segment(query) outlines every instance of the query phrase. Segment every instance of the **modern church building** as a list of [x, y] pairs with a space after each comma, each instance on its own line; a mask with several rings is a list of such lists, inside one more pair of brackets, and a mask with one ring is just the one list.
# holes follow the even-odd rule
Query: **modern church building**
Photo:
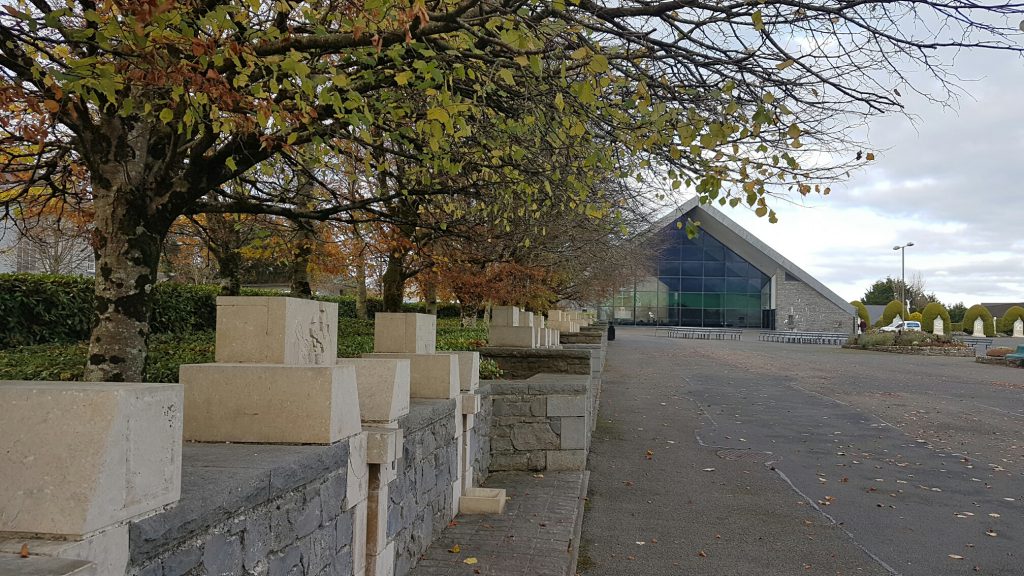
[[[710, 205], [701, 206], [695, 197], [658, 222], [653, 244], [657, 254], [657, 277], [649, 277], [619, 291], [611, 301], [598, 308], [599, 318], [622, 324], [639, 324], [676, 326], [729, 327], [808, 331], [847, 332], [853, 331], [856, 313], [849, 303]], [[700, 233], [693, 239], [688, 238], [685, 228], [687, 220], [700, 222]]]

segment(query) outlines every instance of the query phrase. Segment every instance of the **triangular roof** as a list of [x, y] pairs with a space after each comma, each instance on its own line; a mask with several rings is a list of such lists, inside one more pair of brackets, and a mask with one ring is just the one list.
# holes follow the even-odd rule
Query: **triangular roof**
[[688, 217], [692, 220], [700, 222], [702, 228], [770, 277], [780, 268], [790, 276], [798, 279], [814, 289], [841, 309], [855, 316], [856, 312], [849, 303], [805, 271], [773, 249], [713, 206], [700, 204], [698, 196], [688, 200], [654, 224], [654, 230], [660, 230], [681, 218]]

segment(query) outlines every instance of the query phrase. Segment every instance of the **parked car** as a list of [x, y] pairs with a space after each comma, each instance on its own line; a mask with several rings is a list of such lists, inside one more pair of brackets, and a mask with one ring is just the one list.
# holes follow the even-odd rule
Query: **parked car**
[[918, 321], [902, 321], [880, 328], [881, 331], [886, 332], [911, 331], [922, 331], [922, 324]]

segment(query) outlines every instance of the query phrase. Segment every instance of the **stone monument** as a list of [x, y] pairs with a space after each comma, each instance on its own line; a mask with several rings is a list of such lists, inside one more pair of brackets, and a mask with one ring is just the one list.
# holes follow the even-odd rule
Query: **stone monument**
[[1013, 325], [1013, 337], [1018, 338], [1024, 337], [1024, 319], [1018, 318]]
[[972, 334], [973, 336], [982, 337], [984, 336], [984, 322], [981, 317], [975, 319], [973, 326]]
[[933, 325], [933, 334], [938, 335], [944, 335], [944, 322], [941, 317], [937, 316], [934, 320]]

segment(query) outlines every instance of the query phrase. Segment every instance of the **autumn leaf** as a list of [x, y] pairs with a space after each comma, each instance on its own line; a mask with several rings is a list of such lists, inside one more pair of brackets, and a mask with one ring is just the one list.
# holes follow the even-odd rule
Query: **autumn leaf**
[[27, 558], [30, 556], [28, 544], [23, 544], [20, 549], [20, 550], [19, 554], [21, 558]]
[[949, 559], [960, 560], [964, 559], [964, 557], [960, 555], [953, 554], [949, 554], [948, 557], [951, 558]]
[[461, 547], [459, 544], [455, 544], [454, 546], [449, 549], [448, 548], [448, 552], [457, 554], [461, 552]]
[[473, 557], [470, 557], [463, 560], [463, 564], [464, 563], [468, 565], [474, 565], [478, 562], [477, 558]]

